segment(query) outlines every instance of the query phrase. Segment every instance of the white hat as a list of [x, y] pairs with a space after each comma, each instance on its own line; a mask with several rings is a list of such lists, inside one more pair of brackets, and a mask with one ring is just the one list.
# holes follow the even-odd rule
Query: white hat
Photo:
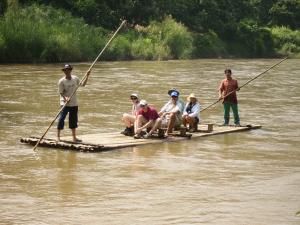
[[129, 96], [132, 97], [134, 97], [139, 98], [137, 93], [133, 93]]
[[148, 104], [146, 100], [141, 100], [139, 104], [141, 105], [139, 106], [147, 106]]
[[196, 94], [192, 93], [187, 97], [187, 99], [189, 102], [191, 98], [192, 98], [196, 99], [197, 102], [197, 99], [195, 95]]

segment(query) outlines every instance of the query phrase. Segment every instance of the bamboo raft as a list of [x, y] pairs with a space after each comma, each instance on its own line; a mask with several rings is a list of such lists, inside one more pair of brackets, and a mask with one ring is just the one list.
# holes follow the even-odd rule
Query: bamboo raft
[[[118, 132], [112, 133], [106, 133], [92, 134], [82, 135], [81, 137], [84, 141], [80, 143], [75, 143], [71, 141], [71, 137], [67, 137], [59, 142], [58, 142], [53, 138], [45, 138], [40, 141], [39, 146], [55, 149], [70, 150], [84, 152], [100, 152], [129, 147], [167, 142], [171, 142], [210, 136], [251, 130], [262, 128], [258, 125], [250, 125], [237, 127], [233, 126], [225, 126], [209, 124], [204, 124], [202, 125], [198, 125], [198, 131], [193, 133], [177, 131], [167, 138], [160, 138], [156, 135], [148, 139], [135, 139], [132, 137], [123, 135]], [[34, 145], [39, 141], [39, 137], [30, 137], [28, 138], [22, 138], [19, 140], [23, 143]]]

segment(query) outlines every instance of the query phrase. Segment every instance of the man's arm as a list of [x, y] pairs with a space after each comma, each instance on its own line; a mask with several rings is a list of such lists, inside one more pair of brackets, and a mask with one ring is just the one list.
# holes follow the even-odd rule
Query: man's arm
[[58, 85], [58, 91], [60, 95], [64, 100], [65, 103], [68, 99], [68, 97], [64, 96], [64, 85], [62, 80], [59, 80]]
[[223, 89], [224, 91], [223, 81], [222, 81], [219, 87], [219, 91], [218, 89], [219, 95], [219, 100], [223, 98]]
[[63, 98], [65, 103], [66, 102], [70, 99], [70, 98], [63, 95], [63, 93], [60, 93], [60, 94]]
[[82, 86], [85, 86], [88, 80], [91, 70], [88, 70], [86, 74], [85, 78], [82, 84]]
[[164, 116], [166, 113], [166, 109], [169, 102], [167, 102], [161, 109], [158, 114], [160, 117]]

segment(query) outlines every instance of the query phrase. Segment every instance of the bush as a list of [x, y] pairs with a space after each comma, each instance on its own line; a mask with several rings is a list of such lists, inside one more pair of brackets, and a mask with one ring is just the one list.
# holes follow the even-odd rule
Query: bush
[[250, 20], [244, 20], [246, 21], [241, 21], [238, 26], [236, 37], [237, 45], [235, 46], [241, 46], [239, 47], [243, 50], [235, 49], [241, 52], [236, 52], [236, 54], [241, 56], [244, 57], [255, 57], [272, 56], [274, 53], [273, 49], [274, 45], [272, 37], [270, 30], [266, 28], [260, 27], [254, 22]]
[[70, 13], [41, 5], [32, 5], [22, 9], [16, 6], [9, 8], [0, 22], [0, 32], [1, 34], [0, 49], [1, 54], [0, 59], [1, 62], [49, 62], [76, 61], [87, 60], [95, 57], [100, 49], [104, 44], [104, 38], [105, 32], [101, 29], [86, 25], [82, 19], [73, 18]]
[[163, 22], [151, 22], [150, 25], [140, 30], [140, 36], [136, 39], [132, 45], [132, 54], [135, 59], [152, 59], [156, 60], [167, 59], [178, 59], [189, 58], [192, 52], [192, 36], [182, 24], [178, 23], [170, 17], [166, 17]]
[[272, 36], [274, 40], [275, 50], [276, 48], [277, 53], [284, 55], [287, 55], [299, 57], [300, 51], [300, 32], [299, 30], [293, 31], [290, 29], [286, 27], [275, 27], [271, 29]]
[[130, 59], [130, 51], [131, 45], [128, 39], [127, 40], [124, 36], [120, 36], [116, 38], [114, 38], [116, 39], [112, 42], [107, 50], [104, 58], [107, 60], [119, 60]]
[[209, 32], [202, 34], [194, 34], [194, 46], [195, 48], [193, 54], [194, 57], [204, 57], [208, 58], [217, 57], [222, 57], [226, 55], [227, 55], [225, 44], [218, 36], [216, 33], [210, 30]]
[[193, 41], [191, 33], [189, 33], [186, 27], [185, 27], [180, 23], [178, 23], [170, 17], [167, 17], [162, 23], [162, 38], [164, 43], [169, 47], [170, 51], [171, 54], [173, 58], [178, 59], [189, 58], [191, 54], [193, 49], [192, 46], [192, 41]]

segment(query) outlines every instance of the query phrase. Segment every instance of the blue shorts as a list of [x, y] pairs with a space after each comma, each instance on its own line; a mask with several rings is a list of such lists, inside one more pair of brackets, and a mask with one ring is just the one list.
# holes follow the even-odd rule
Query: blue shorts
[[58, 125], [57, 124], [57, 129], [61, 130], [64, 129], [64, 121], [68, 113], [69, 113], [69, 128], [72, 129], [77, 128], [78, 126], [78, 106], [66, 106], [62, 111], [59, 116]]

